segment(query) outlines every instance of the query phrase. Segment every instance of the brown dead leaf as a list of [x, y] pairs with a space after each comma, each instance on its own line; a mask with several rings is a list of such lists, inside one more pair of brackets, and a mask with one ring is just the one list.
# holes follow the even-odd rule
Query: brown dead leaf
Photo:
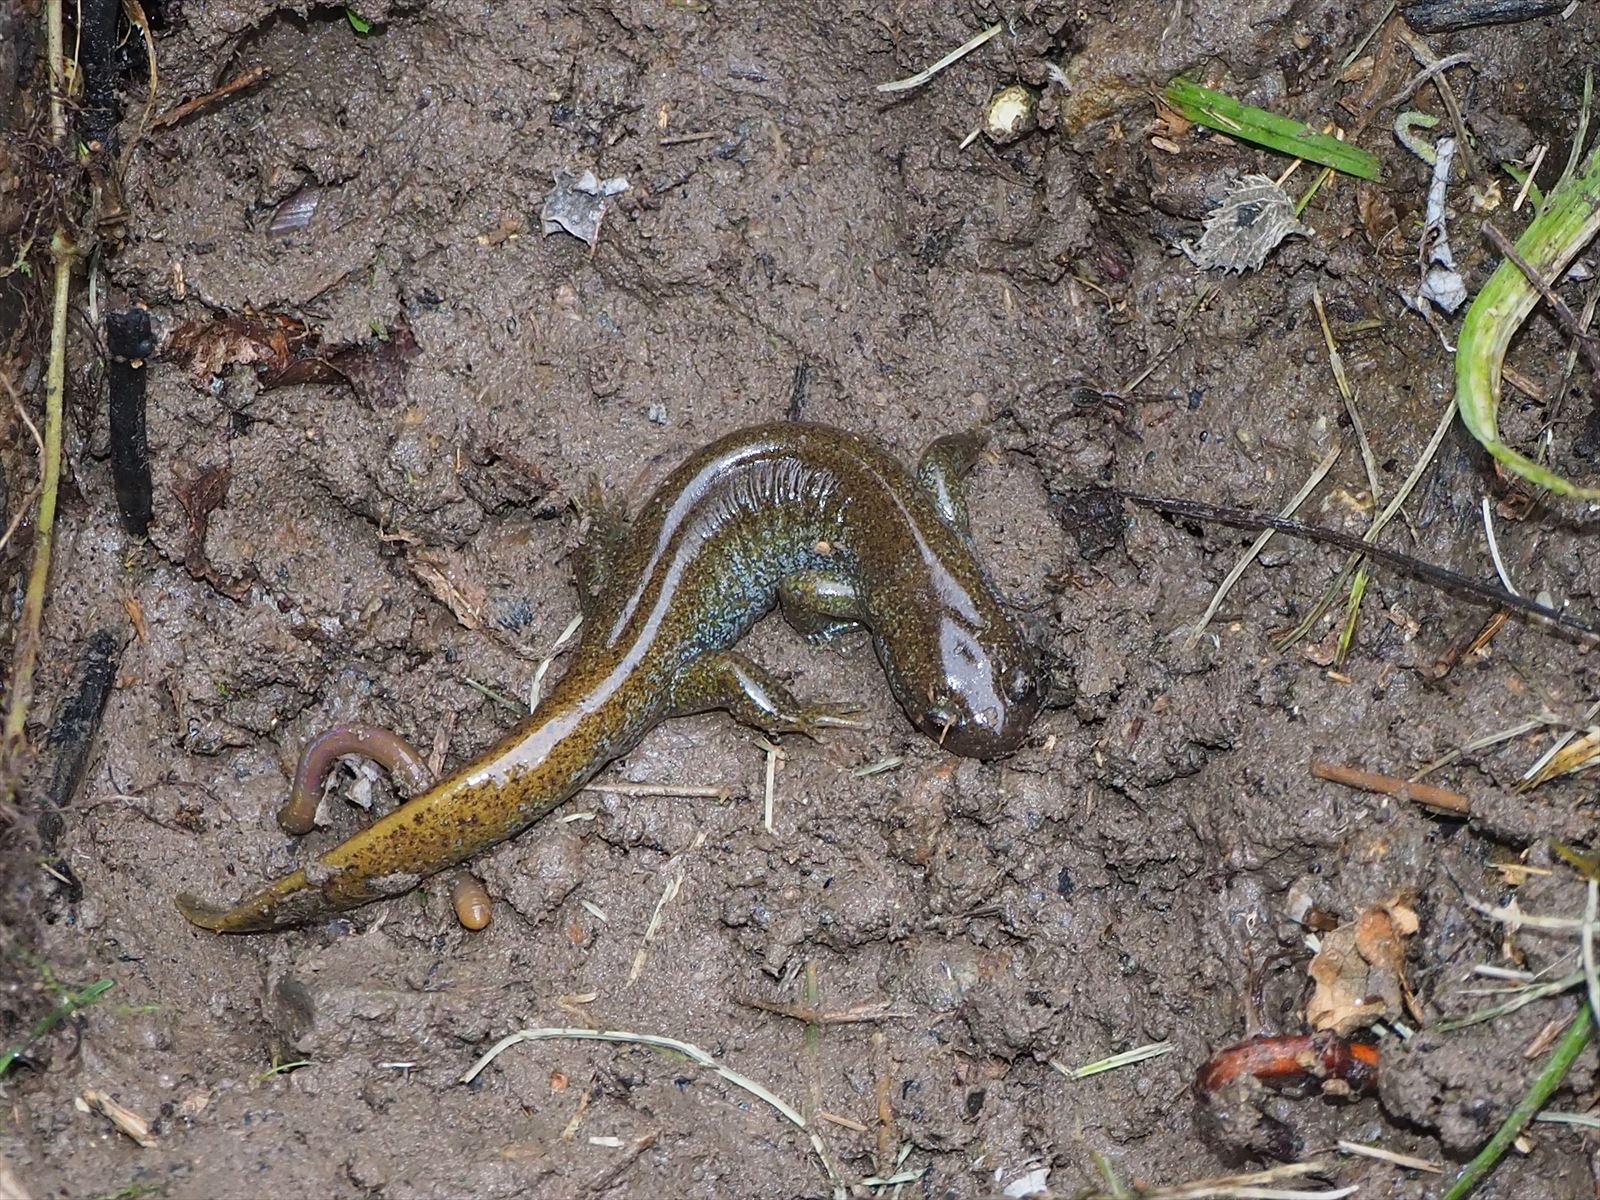
[[227, 597], [240, 602], [247, 596], [254, 581], [254, 573], [248, 570], [234, 580], [227, 580], [209, 560], [205, 545], [209, 527], [209, 515], [224, 502], [231, 476], [230, 468], [214, 466], [201, 469], [198, 473], [178, 480], [173, 486], [173, 493], [190, 521], [183, 562], [185, 569], [192, 578], [205, 582]]
[[422, 352], [403, 313], [384, 336], [369, 341], [334, 349], [327, 359], [330, 368], [348, 382], [359, 399], [373, 409], [392, 408], [406, 402], [405, 375], [410, 365]]
[[1166, 104], [1161, 97], [1157, 96], [1155, 102], [1156, 120], [1151, 131], [1155, 136], [1171, 139], [1181, 138], [1187, 135], [1193, 127], [1194, 123]]
[[1321, 641], [1313, 643], [1307, 643], [1301, 647], [1299, 653], [1308, 661], [1322, 668], [1331, 667], [1338, 657], [1338, 644], [1340, 631], [1337, 627], [1327, 633]]
[[248, 312], [181, 324], [167, 339], [160, 357], [187, 365], [195, 387], [204, 388], [228, 365], [253, 365], [264, 389], [300, 384], [348, 383], [363, 402], [374, 408], [391, 408], [405, 400], [404, 374], [421, 350], [403, 313], [391, 328], [366, 341], [339, 345], [325, 345], [320, 334], [305, 323], [282, 313], [259, 314]]
[[1398, 1016], [1404, 1007], [1417, 1016], [1415, 1001], [1404, 978], [1404, 963], [1408, 939], [1418, 931], [1418, 920], [1408, 897], [1398, 896], [1368, 908], [1356, 919], [1323, 936], [1320, 950], [1309, 967], [1316, 987], [1305, 1016], [1313, 1030], [1332, 1030], [1344, 1037], [1379, 1020]]
[[136, 598], [126, 595], [123, 599], [124, 606], [135, 631], [137, 637], [140, 642], [145, 642], [149, 641], [148, 628], [141, 606]]
[[184, 323], [173, 331], [161, 351], [161, 357], [188, 365], [194, 385], [202, 389], [229, 364], [253, 365], [266, 377], [286, 371], [295, 357], [315, 347], [321, 339], [302, 322], [281, 314], [256, 315], [247, 313]]
[[474, 238], [477, 244], [483, 246], [493, 246], [521, 235], [525, 230], [521, 217], [511, 214], [503, 214], [495, 226]]
[[1372, 55], [1366, 55], [1352, 61], [1341, 73], [1338, 78], [1340, 83], [1354, 83], [1363, 82], [1371, 77], [1374, 68], [1375, 60]]
[[191, 1119], [203, 1113], [210, 1104], [213, 1098], [212, 1092], [204, 1088], [191, 1091], [178, 1104], [178, 1112]]
[[487, 599], [485, 590], [464, 555], [449, 548], [424, 548], [413, 550], [408, 556], [408, 564], [415, 575], [436, 597], [447, 606], [466, 629], [475, 630], [481, 623], [483, 609]]
[[1392, 199], [1387, 191], [1370, 183], [1362, 182], [1357, 186], [1356, 197], [1357, 212], [1368, 241], [1374, 248], [1379, 249], [1396, 233], [1399, 225], [1399, 217]]
[[559, 494], [555, 481], [538, 465], [505, 443], [497, 441], [467, 449], [457, 478], [467, 493], [488, 511], [496, 514], [512, 509], [521, 509], [535, 516], [558, 513], [566, 501]]

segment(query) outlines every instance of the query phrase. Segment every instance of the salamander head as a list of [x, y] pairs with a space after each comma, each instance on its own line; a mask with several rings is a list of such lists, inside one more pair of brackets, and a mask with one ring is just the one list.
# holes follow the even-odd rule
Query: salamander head
[[976, 625], [951, 609], [921, 614], [927, 626], [922, 636], [909, 639], [896, 637], [892, 653], [882, 641], [879, 647], [892, 690], [915, 725], [944, 748], [961, 756], [988, 759], [1013, 752], [1023, 743], [1043, 704], [1047, 684], [1035, 655], [1018, 630], [995, 609], [995, 619]]

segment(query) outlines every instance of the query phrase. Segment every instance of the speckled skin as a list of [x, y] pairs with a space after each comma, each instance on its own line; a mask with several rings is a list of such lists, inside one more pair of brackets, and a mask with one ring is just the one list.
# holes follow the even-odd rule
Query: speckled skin
[[849, 432], [793, 422], [756, 427], [728, 435], [698, 451], [666, 480], [629, 528], [601, 510], [579, 575], [587, 621], [570, 669], [537, 710], [493, 749], [312, 862], [231, 908], [216, 908], [184, 895], [178, 907], [197, 925], [224, 933], [275, 929], [409, 890], [423, 879], [519, 832], [560, 804], [667, 717], [719, 707], [769, 731], [804, 731], [853, 724], [842, 707], [800, 704], [779, 683], [731, 648], [778, 600], [796, 627], [821, 635], [851, 621], [869, 628], [892, 690], [912, 721], [954, 753], [985, 758], [1011, 752], [1021, 743], [1041, 704], [1043, 688], [1033, 653], [990, 589], [968, 543], [959, 484], [982, 443], [974, 434], [942, 439], [929, 448], [915, 479], [886, 452]]

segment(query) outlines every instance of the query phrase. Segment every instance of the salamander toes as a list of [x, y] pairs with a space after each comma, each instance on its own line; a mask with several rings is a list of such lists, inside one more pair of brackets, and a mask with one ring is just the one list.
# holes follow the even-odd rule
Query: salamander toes
[[803, 707], [795, 713], [792, 725], [792, 730], [817, 740], [824, 729], [868, 729], [868, 723], [854, 715], [862, 711], [861, 706], [853, 703], [837, 704], [818, 703]]

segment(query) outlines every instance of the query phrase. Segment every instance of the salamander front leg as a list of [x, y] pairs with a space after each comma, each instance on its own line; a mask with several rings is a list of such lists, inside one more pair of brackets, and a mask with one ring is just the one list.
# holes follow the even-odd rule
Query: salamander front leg
[[806, 570], [793, 573], [780, 580], [778, 594], [784, 618], [793, 628], [815, 644], [826, 643], [858, 627], [864, 616], [864, 608], [854, 583], [847, 573], [821, 570]]
[[988, 440], [986, 433], [975, 429], [963, 433], [944, 436], [933, 441], [923, 453], [917, 468], [917, 479], [943, 519], [964, 534], [971, 534], [965, 495], [965, 480], [975, 465]]
[[807, 704], [796, 698], [781, 681], [741, 654], [729, 650], [704, 654], [682, 671], [672, 686], [673, 717], [719, 709], [729, 711], [739, 722], [769, 733], [799, 732], [814, 738], [825, 728], [864, 728], [864, 723], [850, 715], [859, 710], [859, 705]]

